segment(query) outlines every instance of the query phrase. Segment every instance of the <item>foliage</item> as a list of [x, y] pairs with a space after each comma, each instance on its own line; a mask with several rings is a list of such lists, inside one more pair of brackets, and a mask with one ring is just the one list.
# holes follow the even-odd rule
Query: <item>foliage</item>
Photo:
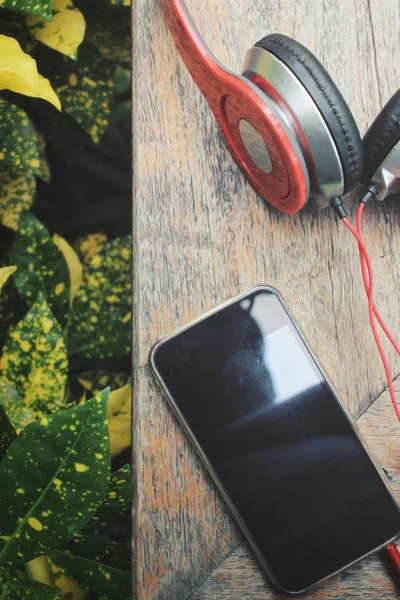
[[[130, 0], [0, 0], [0, 599], [69, 600], [130, 598], [130, 506], [132, 491], [130, 467], [123, 462], [130, 443], [131, 241], [129, 222], [130, 198], [130, 73]], [[120, 232], [114, 221], [118, 218], [129, 229]]]

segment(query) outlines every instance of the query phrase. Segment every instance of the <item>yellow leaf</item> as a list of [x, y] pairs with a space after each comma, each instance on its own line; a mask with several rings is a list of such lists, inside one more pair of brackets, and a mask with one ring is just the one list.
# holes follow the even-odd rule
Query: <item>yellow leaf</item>
[[116, 456], [131, 445], [131, 383], [110, 393], [108, 404], [108, 423], [110, 438], [111, 456]]
[[30, 97], [41, 98], [51, 103], [59, 110], [61, 110], [61, 104], [48, 79], [46, 79], [38, 73], [36, 61], [30, 56], [23, 51], [19, 43], [14, 38], [0, 34], [0, 90], [7, 89]]
[[46, 21], [35, 15], [26, 15], [25, 20], [32, 36], [37, 40], [51, 48], [73, 59], [77, 58], [77, 49], [84, 39], [85, 33], [85, 22], [83, 14], [76, 8], [70, 0], [54, 0], [52, 6], [53, 14], [53, 18], [52, 22]]
[[0, 268], [0, 291], [10, 276], [16, 271], [17, 267], [15, 266], [8, 266]]
[[66, 240], [59, 235], [55, 234], [53, 238], [54, 243], [62, 253], [68, 266], [70, 278], [70, 304], [71, 306], [83, 279], [83, 270], [82, 265], [78, 256], [74, 249], [69, 244]]
[[54, 583], [49, 561], [48, 556], [42, 555], [30, 561], [26, 565], [28, 570], [31, 576], [38, 582], [52, 586], [54, 585]]
[[85, 600], [86, 596], [85, 592], [81, 588], [78, 583], [62, 574], [60, 569], [50, 561], [51, 571], [54, 577], [55, 584], [63, 593], [63, 598], [70, 600]]

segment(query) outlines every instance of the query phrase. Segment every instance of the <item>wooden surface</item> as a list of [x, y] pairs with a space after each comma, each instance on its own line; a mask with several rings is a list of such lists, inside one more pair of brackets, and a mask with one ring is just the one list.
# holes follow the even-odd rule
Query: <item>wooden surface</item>
[[[146, 364], [153, 341], [256, 283], [271, 283], [282, 292], [353, 415], [357, 418], [377, 397], [381, 397], [360, 417], [368, 438], [380, 449], [381, 460], [396, 480], [399, 428], [389, 407], [384, 411], [384, 374], [369, 330], [355, 244], [349, 234], [330, 212], [320, 212], [315, 205], [308, 205], [297, 217], [284, 217], [258, 198], [228, 155], [207, 107], [180, 60], [167, 31], [158, 0], [135, 0], [133, 29], [135, 90], [134, 107], [134, 364], [135, 376], [133, 430], [135, 450], [136, 500], [137, 587], [139, 600], [262, 600], [276, 597], [234, 525], [229, 513], [152, 380]], [[295, 37], [319, 57], [346, 97], [363, 133], [400, 81], [400, 48], [398, 44], [399, 0], [274, 0], [191, 0], [188, 4], [198, 26], [215, 55], [234, 70], [239, 70], [245, 51], [266, 34], [276, 31]], [[372, 204], [366, 208], [365, 231], [376, 273], [376, 301], [385, 319], [399, 338], [400, 205], [395, 197], [382, 205]], [[378, 598], [388, 600], [398, 597], [379, 559], [371, 559], [309, 597], [321, 599]], [[390, 353], [394, 377], [400, 365]], [[348, 202], [352, 215], [357, 202], [355, 197]]]

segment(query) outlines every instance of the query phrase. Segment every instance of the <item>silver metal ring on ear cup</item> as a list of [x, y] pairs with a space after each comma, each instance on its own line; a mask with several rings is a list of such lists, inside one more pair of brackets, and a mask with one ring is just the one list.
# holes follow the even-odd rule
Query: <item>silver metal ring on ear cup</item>
[[372, 178], [369, 188], [378, 190], [375, 196], [378, 200], [383, 201], [388, 195], [400, 193], [400, 141], [392, 150], [382, 163]]
[[334, 141], [326, 124], [317, 106], [306, 89], [288, 67], [271, 53], [259, 47], [254, 47], [246, 53], [243, 68], [243, 76], [255, 83], [259, 76], [271, 86], [271, 92], [263, 89], [264, 93], [268, 93], [281, 110], [285, 112], [296, 134], [298, 143], [301, 149], [309, 172], [310, 182], [310, 196], [314, 198], [322, 209], [327, 207], [331, 198], [342, 195], [344, 187], [343, 172], [341, 162]]

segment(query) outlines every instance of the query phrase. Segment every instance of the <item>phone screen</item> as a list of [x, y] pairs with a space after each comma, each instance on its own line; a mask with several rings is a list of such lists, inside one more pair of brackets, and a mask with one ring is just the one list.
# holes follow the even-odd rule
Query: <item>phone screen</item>
[[397, 505], [341, 406], [275, 291], [268, 288], [259, 288], [253, 292], [162, 342], [153, 351], [152, 364], [176, 411], [199, 447], [214, 477], [222, 488], [257, 553], [279, 586], [290, 593], [303, 591], [392, 540], [400, 531], [400, 513]]

